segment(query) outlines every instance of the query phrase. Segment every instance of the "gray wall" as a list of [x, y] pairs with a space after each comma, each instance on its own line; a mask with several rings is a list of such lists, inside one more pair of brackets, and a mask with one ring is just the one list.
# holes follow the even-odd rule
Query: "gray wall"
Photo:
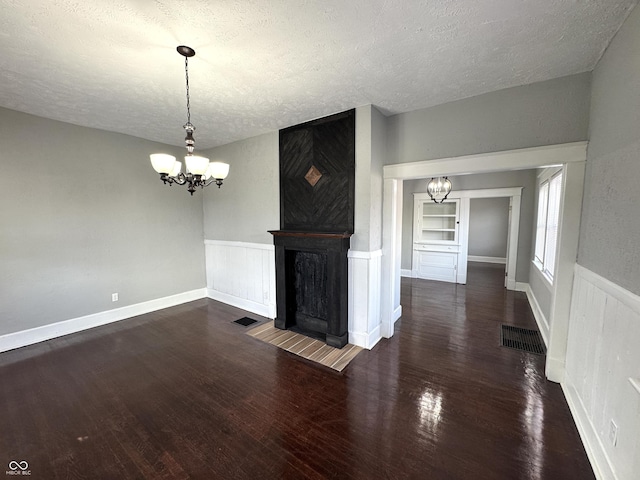
[[[388, 164], [483, 152], [586, 140], [588, 124], [590, 74], [586, 73], [525, 86], [508, 89], [438, 106], [385, 118], [375, 107], [358, 107], [356, 122], [357, 137], [356, 184], [356, 230], [352, 242], [352, 249], [366, 251], [381, 248], [381, 196], [382, 188], [381, 163]], [[278, 131], [205, 151], [212, 160], [217, 159], [230, 163], [232, 171], [221, 190], [211, 189], [204, 193], [204, 231], [206, 239], [268, 243], [273, 242], [266, 230], [279, 228], [278, 143]], [[518, 263], [518, 281], [526, 281], [529, 266]], [[405, 258], [405, 244], [412, 241], [403, 233], [403, 268], [410, 268], [410, 255]], [[407, 208], [412, 209], [413, 202], [404, 203], [404, 223], [407, 223]], [[526, 254], [530, 254], [530, 240], [526, 240]], [[521, 238], [531, 238], [528, 233]]]
[[507, 253], [507, 245], [509, 210], [509, 198], [504, 197], [500, 198], [478, 198], [470, 200], [469, 234], [468, 247], [468, 255], [473, 256], [485, 256], [490, 257], [505, 258]]
[[[205, 287], [201, 194], [190, 197], [184, 188], [163, 186], [148, 159], [149, 153], [164, 152], [182, 155], [183, 150], [129, 136], [66, 124], [0, 108], [0, 162], [5, 173], [0, 178], [2, 205], [0, 212], [0, 334], [10, 333]], [[112, 304], [111, 293], [119, 292], [119, 302]]]
[[387, 156], [386, 133], [387, 129], [386, 118], [380, 111], [373, 107], [372, 110], [372, 127], [371, 146], [372, 150], [371, 167], [371, 200], [370, 213], [371, 217], [370, 250], [376, 250], [382, 248], [382, 222], [383, 170], [384, 162]]
[[578, 259], [578, 263], [636, 294], [640, 294], [640, 112], [640, 11], [636, 7], [608, 48], [594, 71], [591, 105], [590, 131]]
[[230, 164], [229, 175], [220, 189], [210, 186], [204, 192], [204, 235], [206, 239], [213, 240], [239, 241], [255, 243], [272, 244], [274, 240], [267, 230], [278, 230], [280, 226], [279, 213], [279, 135], [277, 131], [218, 147], [202, 152], [213, 161], [223, 161]]
[[359, 251], [374, 251], [381, 249], [382, 235], [382, 199], [383, 167], [386, 156], [386, 118], [374, 106], [369, 105], [356, 108], [355, 197], [354, 234], [351, 239], [351, 249]]
[[[636, 6], [610, 44], [594, 70], [590, 122], [590, 139], [587, 156], [578, 256], [579, 264], [636, 295], [640, 294], [640, 193], [638, 187], [640, 176], [640, 9]], [[577, 407], [595, 458], [610, 465], [601, 469], [610, 478], [625, 480], [637, 479], [640, 468], [638, 434], [639, 427], [638, 396], [629, 383], [629, 378], [638, 377], [637, 341], [640, 336], [640, 325], [637, 314], [633, 313], [634, 301], [624, 296], [610, 295], [598, 281], [581, 281], [581, 288], [587, 288], [587, 305], [574, 303], [567, 345], [566, 368], [563, 385]], [[615, 448], [607, 436], [611, 419], [619, 426]]]
[[519, 87], [515, 87], [433, 107], [388, 117], [388, 155], [385, 164], [390, 164], [530, 147], [586, 140], [589, 120], [590, 72]]
[[[519, 233], [518, 258], [516, 269], [516, 281], [521, 282], [527, 282], [529, 275], [529, 266], [532, 256], [532, 222], [535, 200], [535, 192], [536, 170], [522, 170], [487, 174], [466, 175], [450, 177], [454, 190], [463, 190], [516, 187], [523, 187], [521, 202], [521, 213]], [[413, 193], [421, 193], [426, 192], [426, 180], [409, 180], [404, 182], [403, 200], [402, 257], [401, 268], [411, 270], [413, 233]]]

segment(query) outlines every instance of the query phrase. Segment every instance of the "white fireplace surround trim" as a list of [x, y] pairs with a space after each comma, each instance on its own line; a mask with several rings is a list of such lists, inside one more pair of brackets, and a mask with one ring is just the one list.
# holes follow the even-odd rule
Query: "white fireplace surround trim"
[[349, 274], [348, 290], [349, 302], [349, 343], [371, 350], [382, 338], [381, 329], [381, 314], [380, 303], [381, 281], [382, 250], [364, 251], [348, 250]]
[[[232, 241], [205, 240], [207, 291], [208, 297], [268, 318], [276, 318], [275, 250], [274, 245]], [[349, 343], [369, 349], [374, 347], [382, 337], [380, 323], [381, 270], [382, 250], [366, 251], [348, 250], [349, 272], [348, 292], [349, 300]]]

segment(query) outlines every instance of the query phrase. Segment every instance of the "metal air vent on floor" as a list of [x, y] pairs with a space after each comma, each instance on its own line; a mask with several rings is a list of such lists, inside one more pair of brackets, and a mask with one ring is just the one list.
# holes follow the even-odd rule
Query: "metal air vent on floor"
[[543, 355], [546, 353], [544, 343], [538, 331], [509, 325], [501, 325], [501, 346], [536, 354]]
[[252, 319], [248, 317], [244, 317], [234, 321], [233, 323], [236, 323], [246, 327], [258, 322], [257, 320]]

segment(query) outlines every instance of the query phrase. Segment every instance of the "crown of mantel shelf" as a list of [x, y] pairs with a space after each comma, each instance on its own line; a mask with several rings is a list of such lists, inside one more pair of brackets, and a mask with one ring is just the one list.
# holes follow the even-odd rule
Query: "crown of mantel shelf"
[[283, 237], [316, 238], [325, 238], [329, 239], [333, 238], [338, 239], [350, 238], [353, 234], [348, 232], [311, 232], [301, 231], [279, 230], [271, 230], [267, 231], [275, 237]]

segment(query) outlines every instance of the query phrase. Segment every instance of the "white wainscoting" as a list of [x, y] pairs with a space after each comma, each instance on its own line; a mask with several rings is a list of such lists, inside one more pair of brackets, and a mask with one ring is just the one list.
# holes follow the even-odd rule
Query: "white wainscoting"
[[370, 252], [349, 250], [348, 254], [349, 282], [348, 290], [349, 302], [349, 343], [368, 349], [373, 348], [381, 338], [381, 269], [382, 249]]
[[275, 250], [273, 245], [241, 242], [210, 240], [205, 240], [207, 295], [211, 298], [268, 318], [276, 318], [275, 261]]
[[37, 343], [114, 322], [196, 300], [207, 297], [205, 288], [198, 289], [110, 310], [84, 316], [0, 336], [0, 352], [6, 351]]
[[[565, 377], [562, 386], [588, 455], [597, 477], [602, 479], [637, 480], [640, 467], [640, 392], [633, 386], [640, 376], [640, 297], [577, 264], [572, 294]], [[618, 426], [616, 446], [612, 444], [609, 437], [611, 419]]]

